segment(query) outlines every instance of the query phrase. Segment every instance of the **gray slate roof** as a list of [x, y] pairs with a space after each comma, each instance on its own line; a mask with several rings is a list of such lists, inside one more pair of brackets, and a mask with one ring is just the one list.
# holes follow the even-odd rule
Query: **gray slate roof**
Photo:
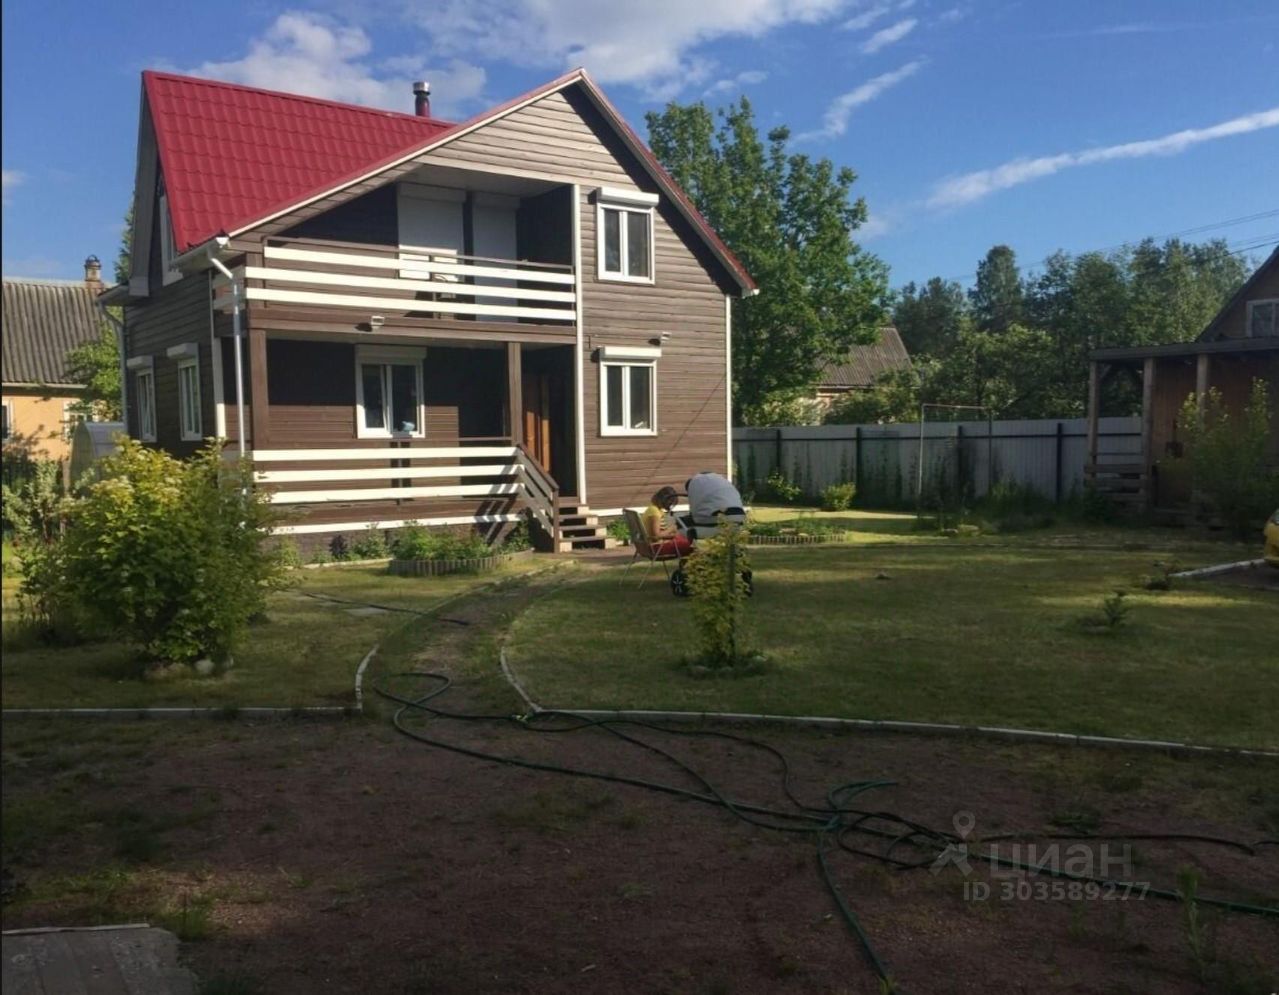
[[100, 316], [95, 305], [93, 290], [82, 281], [3, 277], [3, 310], [0, 316], [0, 333], [2, 337], [3, 383], [8, 384], [73, 384], [65, 369], [67, 352], [100, 336]]
[[846, 359], [839, 363], [829, 363], [818, 376], [817, 384], [818, 388], [839, 389], [867, 388], [873, 386], [879, 376], [886, 372], [910, 367], [910, 357], [896, 329], [890, 325], [880, 329], [880, 340], [874, 344], [854, 347]]

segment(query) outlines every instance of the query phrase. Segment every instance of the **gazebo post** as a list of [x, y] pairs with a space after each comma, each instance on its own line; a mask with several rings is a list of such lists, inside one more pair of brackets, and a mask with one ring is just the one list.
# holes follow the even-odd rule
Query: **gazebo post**
[[1154, 495], [1153, 479], [1154, 455], [1152, 451], [1154, 422], [1154, 389], [1156, 373], [1156, 360], [1152, 355], [1144, 358], [1142, 381], [1142, 420], [1141, 427], [1143, 472], [1141, 491], [1141, 503], [1144, 510], [1149, 511], [1153, 505]]
[[1100, 385], [1099, 364], [1097, 360], [1091, 360], [1089, 367], [1087, 414], [1087, 457], [1085, 471], [1085, 480], [1089, 483], [1095, 483], [1098, 452], [1098, 433], [1100, 398]]

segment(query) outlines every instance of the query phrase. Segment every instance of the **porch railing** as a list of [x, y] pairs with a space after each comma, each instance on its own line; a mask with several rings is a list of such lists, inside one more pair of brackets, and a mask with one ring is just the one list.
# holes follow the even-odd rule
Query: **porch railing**
[[[277, 527], [277, 533], [294, 534], [351, 531], [372, 527], [392, 530], [412, 522], [428, 525], [496, 524], [519, 521], [527, 511], [557, 546], [559, 535], [559, 488], [521, 446], [508, 444], [441, 447], [378, 447], [343, 449], [279, 449], [250, 451], [256, 484], [267, 489], [271, 504], [301, 512], [297, 520]], [[306, 509], [349, 505], [352, 521], [307, 521]], [[448, 513], [439, 503], [476, 502], [479, 507], [471, 514]], [[372, 514], [369, 504], [395, 502], [400, 518]]]
[[[331, 309], [355, 309], [366, 315], [460, 318], [475, 320], [522, 320], [540, 322], [574, 322], [578, 306], [576, 280], [572, 266], [463, 255], [450, 250], [424, 247], [382, 246], [292, 238], [268, 239], [263, 248], [262, 265], [243, 265], [232, 270], [248, 301], [277, 306], [315, 306]], [[217, 307], [231, 307], [229, 281], [220, 276], [214, 281]]]

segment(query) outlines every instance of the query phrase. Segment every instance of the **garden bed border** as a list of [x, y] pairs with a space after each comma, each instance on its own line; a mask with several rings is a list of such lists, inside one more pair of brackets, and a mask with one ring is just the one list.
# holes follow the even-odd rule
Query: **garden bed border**
[[433, 576], [456, 573], [487, 573], [507, 564], [532, 557], [535, 550], [527, 549], [517, 551], [470, 559], [427, 560], [417, 559], [412, 560], [392, 559], [387, 562], [388, 573], [398, 576]]

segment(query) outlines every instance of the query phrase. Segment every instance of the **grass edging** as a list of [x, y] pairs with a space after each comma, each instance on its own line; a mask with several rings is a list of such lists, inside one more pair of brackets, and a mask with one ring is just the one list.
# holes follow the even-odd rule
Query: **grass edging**
[[1168, 741], [1136, 739], [988, 726], [905, 721], [704, 711], [674, 711], [631, 709], [593, 709], [549, 708], [536, 703], [518, 680], [502, 646], [498, 647], [501, 673], [533, 714], [550, 713], [592, 720], [633, 720], [653, 722], [720, 722], [746, 724], [767, 724], [811, 728], [837, 728], [943, 736], [971, 736], [1025, 742], [1050, 743], [1111, 749], [1133, 749], [1183, 755], [1222, 755], [1279, 759], [1279, 752], [1232, 747], [1209, 746]]

